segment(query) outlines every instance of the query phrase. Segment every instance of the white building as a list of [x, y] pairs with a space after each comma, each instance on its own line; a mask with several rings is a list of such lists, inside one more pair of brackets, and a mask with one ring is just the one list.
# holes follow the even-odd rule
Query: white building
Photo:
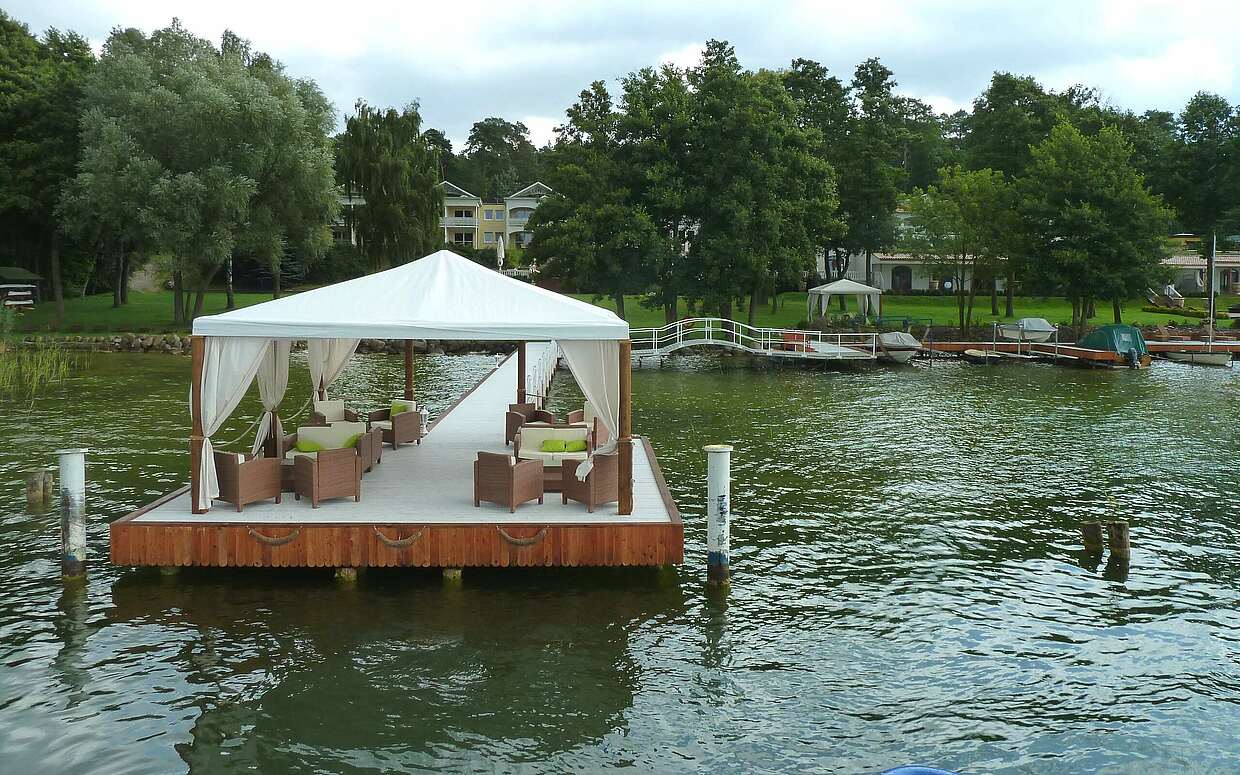
[[554, 192], [541, 182], [536, 182], [502, 199], [483, 199], [448, 181], [441, 184], [444, 191], [444, 210], [440, 225], [444, 233], [444, 242], [478, 248], [493, 247], [502, 239], [506, 246], [522, 247], [529, 244], [533, 234], [527, 230], [527, 222], [543, 197]]

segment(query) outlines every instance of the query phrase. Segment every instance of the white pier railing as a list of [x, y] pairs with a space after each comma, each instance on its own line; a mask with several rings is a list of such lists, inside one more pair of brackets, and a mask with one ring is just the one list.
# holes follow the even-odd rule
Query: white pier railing
[[534, 398], [536, 403], [540, 406], [544, 404], [559, 358], [559, 348], [555, 341], [549, 342], [531, 342], [526, 344], [527, 350], [525, 382], [527, 398]]
[[664, 355], [687, 347], [702, 346], [724, 347], [772, 357], [812, 360], [874, 360], [880, 352], [878, 335], [873, 333], [841, 334], [792, 329], [755, 327], [736, 321], [708, 317], [683, 319], [659, 328], [643, 328], [631, 329], [632, 352], [635, 357]]

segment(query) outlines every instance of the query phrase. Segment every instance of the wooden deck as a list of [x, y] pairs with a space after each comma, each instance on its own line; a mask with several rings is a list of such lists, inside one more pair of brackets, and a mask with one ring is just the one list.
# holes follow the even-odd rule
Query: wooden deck
[[592, 515], [579, 503], [562, 504], [559, 493], [548, 493], [543, 504], [526, 503], [513, 514], [494, 504], [472, 505], [472, 463], [478, 450], [503, 452], [503, 413], [515, 394], [518, 359], [509, 358], [434, 422], [422, 444], [385, 449], [381, 464], [362, 478], [362, 502], [346, 498], [323, 502], [318, 510], [286, 493], [282, 501], [250, 504], [240, 513], [220, 500], [208, 514], [192, 515], [187, 488], [173, 493], [111, 524], [111, 562], [122, 565], [319, 567], [415, 566], [442, 567], [495, 566], [661, 565], [683, 562], [683, 526], [648, 440], [637, 438], [634, 444], [634, 513], [621, 517], [615, 503], [599, 507]]

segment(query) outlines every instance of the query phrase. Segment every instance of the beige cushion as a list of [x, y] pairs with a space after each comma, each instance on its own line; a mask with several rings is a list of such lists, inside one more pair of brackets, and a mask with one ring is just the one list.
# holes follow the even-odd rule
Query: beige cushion
[[365, 423], [355, 422], [337, 421], [328, 426], [304, 426], [297, 429], [298, 440], [305, 440], [314, 442], [326, 449], [336, 449], [343, 448], [350, 437], [367, 432]]
[[342, 421], [344, 418], [345, 404], [343, 400], [327, 400], [323, 401], [315, 400], [313, 406], [314, 412], [323, 415], [327, 422]]
[[523, 425], [519, 432], [521, 449], [524, 454], [526, 446], [533, 450], [539, 449], [545, 440], [555, 439], [567, 441], [585, 440], [589, 437], [586, 425], [556, 426], [534, 424], [532, 425]]
[[372, 429], [377, 428], [384, 430], [391, 430], [392, 426], [392, 421], [388, 420], [375, 420], [370, 423]]
[[536, 448], [527, 451], [523, 446], [519, 454], [520, 459], [534, 459], [541, 460], [545, 466], [558, 466], [563, 460], [585, 460], [588, 456], [588, 452], [544, 452]]
[[293, 462], [297, 456], [304, 456], [313, 459], [317, 459], [317, 452], [304, 452], [294, 449], [292, 449], [286, 453], [285, 460], [289, 462]]

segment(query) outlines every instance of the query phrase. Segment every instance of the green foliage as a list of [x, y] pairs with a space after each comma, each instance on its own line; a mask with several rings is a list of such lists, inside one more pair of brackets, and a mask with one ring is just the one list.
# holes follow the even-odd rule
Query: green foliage
[[1173, 214], [1145, 186], [1142, 177], [1130, 164], [1131, 147], [1116, 128], [1106, 127], [1091, 139], [1067, 123], [1057, 126], [1046, 140], [1034, 148], [1027, 173], [1018, 184], [1019, 205], [1027, 233], [1030, 259], [1026, 268], [1034, 288], [1061, 289], [1074, 303], [1073, 323], [1079, 324], [1093, 299], [1125, 299], [1166, 278], [1161, 260], [1165, 253], [1165, 238]]
[[430, 135], [422, 130], [422, 120], [415, 103], [398, 112], [394, 109], [376, 110], [360, 99], [355, 106], [355, 114], [347, 118], [345, 131], [338, 139], [338, 173], [347, 190], [362, 197], [366, 204], [355, 208], [351, 216], [357, 228], [362, 249], [371, 259], [376, 271], [411, 260], [435, 250], [442, 242], [439, 220], [443, 211], [443, 195], [440, 187], [438, 150], [441, 134]]
[[16, 314], [11, 308], [0, 308], [0, 396], [31, 400], [48, 385], [65, 381], [81, 364], [81, 357], [58, 347], [26, 347], [16, 333]]

